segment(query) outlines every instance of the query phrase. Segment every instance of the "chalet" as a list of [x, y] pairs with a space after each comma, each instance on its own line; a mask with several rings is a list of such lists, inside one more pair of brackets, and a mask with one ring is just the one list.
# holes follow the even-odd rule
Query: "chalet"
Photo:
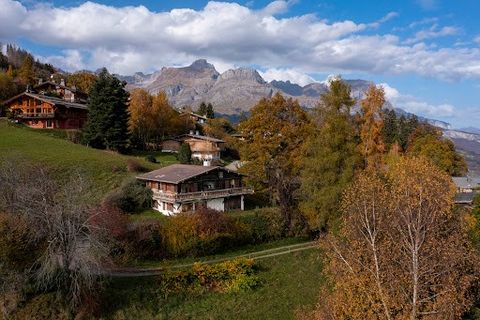
[[175, 213], [194, 211], [201, 206], [210, 208], [221, 211], [225, 211], [237, 209], [244, 210], [244, 196], [253, 193], [252, 189], [244, 186], [242, 179], [242, 175], [217, 166], [204, 166], [175, 164], [141, 175], [136, 178], [145, 182], [147, 187], [153, 191], [153, 209], [167, 215], [177, 214]]
[[34, 91], [28, 90], [3, 102], [3, 104], [10, 112], [14, 120], [19, 123], [22, 123], [32, 128], [47, 128], [52, 129], [56, 128], [63, 129], [79, 129], [83, 127], [87, 120], [88, 108], [86, 102], [87, 95], [73, 88], [69, 88], [61, 84], [56, 84], [53, 82], [47, 82], [39, 84], [35, 87]]
[[225, 148], [225, 141], [211, 137], [199, 135], [198, 130], [196, 133], [190, 132], [190, 134], [185, 134], [172, 139], [169, 139], [162, 142], [162, 151], [167, 152], [178, 152], [182, 143], [185, 143], [189, 144], [192, 154], [192, 159], [201, 162], [206, 166], [210, 166], [214, 160], [221, 160], [221, 153]]
[[200, 115], [190, 111], [181, 111], [180, 117], [187, 117], [194, 123], [202, 125], [206, 123], [207, 123], [208, 119], [206, 116]]

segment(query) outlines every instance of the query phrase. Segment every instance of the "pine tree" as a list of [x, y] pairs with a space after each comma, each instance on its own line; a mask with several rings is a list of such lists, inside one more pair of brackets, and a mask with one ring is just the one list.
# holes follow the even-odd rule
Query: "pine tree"
[[129, 94], [124, 88], [126, 84], [115, 77], [109, 74], [107, 70], [104, 68], [93, 85], [90, 94], [88, 123], [85, 129], [85, 139], [87, 144], [97, 148], [106, 148], [110, 150], [123, 151], [126, 149], [129, 136], [128, 127], [128, 116], [127, 107]]
[[205, 102], [202, 102], [199, 106], [199, 107], [196, 113], [200, 115], [206, 115], [207, 111], [207, 104], [206, 106]]
[[351, 97], [351, 91], [349, 86], [341, 80], [336, 80], [331, 83], [329, 91], [321, 96], [320, 102], [315, 109], [315, 115], [317, 126], [315, 134], [311, 136], [308, 142], [308, 149], [307, 154], [303, 161], [303, 170], [301, 176], [302, 185], [300, 191], [301, 198], [300, 207], [301, 212], [306, 217], [311, 230], [322, 230], [333, 225], [338, 215], [341, 196], [347, 185], [352, 181], [355, 171], [359, 164], [356, 129], [350, 111], [355, 102]]
[[391, 146], [394, 144], [399, 142], [399, 132], [398, 121], [396, 113], [394, 110], [386, 110], [384, 113], [384, 124], [382, 130], [382, 135], [383, 139], [387, 146]]
[[210, 119], [214, 119], [215, 118], [213, 106], [211, 103], [208, 103], [208, 106], [207, 104], [206, 109], [205, 116]]

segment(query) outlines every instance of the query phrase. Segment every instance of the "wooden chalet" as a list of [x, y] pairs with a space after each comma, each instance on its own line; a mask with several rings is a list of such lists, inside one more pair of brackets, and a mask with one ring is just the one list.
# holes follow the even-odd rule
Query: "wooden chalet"
[[63, 85], [58, 85], [52, 82], [45, 82], [35, 87], [34, 91], [28, 90], [3, 102], [3, 104], [10, 112], [14, 120], [19, 123], [22, 123], [32, 128], [59, 129], [79, 129], [83, 127], [87, 120], [88, 108], [86, 103], [87, 96], [74, 88], [69, 88]]
[[244, 210], [244, 196], [253, 193], [252, 189], [244, 186], [242, 175], [224, 168], [215, 166], [204, 166], [175, 164], [141, 175], [136, 178], [145, 182], [147, 187], [152, 190], [153, 209], [167, 215], [177, 214], [176, 213], [193, 211], [202, 206], [221, 211], [225, 211], [239, 209]]
[[197, 131], [195, 134], [192, 132], [189, 134], [185, 134], [172, 139], [169, 139], [162, 142], [162, 151], [167, 152], [178, 152], [182, 143], [188, 143], [192, 152], [192, 160], [197, 160], [203, 163], [204, 165], [209, 166], [212, 164], [212, 161], [219, 160], [221, 159], [221, 153], [225, 148], [225, 141], [211, 137], [200, 135]]

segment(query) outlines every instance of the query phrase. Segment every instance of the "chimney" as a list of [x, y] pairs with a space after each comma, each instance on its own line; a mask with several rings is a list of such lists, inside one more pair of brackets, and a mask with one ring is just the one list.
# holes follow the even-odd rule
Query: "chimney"
[[200, 135], [198, 130], [196, 130], [195, 133], [196, 135]]
[[63, 79], [60, 80], [60, 85], [63, 86], [65, 86], [65, 80]]

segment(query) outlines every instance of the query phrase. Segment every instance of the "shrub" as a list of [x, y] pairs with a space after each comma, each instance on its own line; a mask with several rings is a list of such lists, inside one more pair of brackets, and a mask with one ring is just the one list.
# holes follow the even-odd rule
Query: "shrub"
[[279, 239], [282, 238], [283, 224], [283, 220], [280, 211], [276, 208], [262, 208], [254, 211], [254, 214], [242, 215], [236, 218], [239, 222], [246, 225], [246, 229], [250, 231], [250, 241], [255, 244]]
[[157, 160], [155, 156], [150, 154], [146, 156], [145, 159], [147, 161], [153, 163], [157, 163]]
[[251, 290], [259, 284], [259, 278], [255, 275], [256, 271], [253, 259], [248, 259], [242, 258], [211, 265], [199, 263], [195, 263], [191, 269], [186, 271], [175, 271], [165, 272], [159, 279], [159, 283], [160, 289], [165, 296], [174, 293], [183, 293], [198, 294], [212, 291], [219, 292], [235, 292]]
[[135, 179], [131, 179], [125, 183], [116, 191], [107, 196], [106, 201], [108, 203], [119, 208], [120, 209], [125, 212], [132, 213], [137, 212], [150, 207], [152, 195], [152, 191], [144, 186], [141, 182]]
[[65, 130], [67, 139], [68, 140], [76, 144], [78, 144], [82, 142], [83, 140], [83, 135], [81, 130], [72, 129], [72, 130]]
[[128, 172], [134, 172], [138, 173], [143, 172], [147, 172], [148, 170], [148, 169], [135, 160], [130, 159], [128, 160], [127, 161], [127, 168]]
[[190, 146], [188, 143], [183, 143], [181, 146], [179, 151], [177, 155], [177, 158], [180, 163], [185, 164], [191, 163], [191, 158], [192, 154]]

